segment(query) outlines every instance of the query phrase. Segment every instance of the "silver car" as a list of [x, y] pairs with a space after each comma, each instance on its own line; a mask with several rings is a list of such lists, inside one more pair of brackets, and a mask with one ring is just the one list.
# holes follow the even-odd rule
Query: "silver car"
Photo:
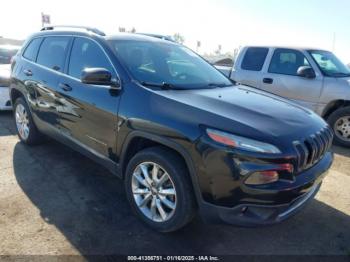
[[237, 82], [264, 90], [274, 94], [288, 98], [314, 111], [326, 119], [335, 132], [335, 142], [342, 145], [350, 146], [350, 69], [345, 65], [331, 52], [324, 50], [305, 48], [273, 47], [244, 47], [239, 54], [234, 65], [230, 70], [219, 68], [232, 79]]

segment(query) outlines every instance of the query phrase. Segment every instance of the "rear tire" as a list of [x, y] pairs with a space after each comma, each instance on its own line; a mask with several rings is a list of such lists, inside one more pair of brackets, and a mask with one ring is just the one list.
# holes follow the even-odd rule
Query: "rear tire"
[[27, 104], [24, 98], [20, 97], [16, 99], [13, 108], [14, 119], [15, 121], [17, 134], [20, 140], [24, 143], [28, 145], [33, 145], [41, 143], [43, 140], [43, 136], [36, 127], [32, 117], [31, 113]]
[[183, 160], [175, 153], [163, 147], [153, 147], [141, 151], [134, 156], [128, 164], [126, 172], [125, 183], [125, 187], [128, 200], [134, 212], [142, 221], [153, 229], [160, 232], [168, 232], [175, 231], [186, 225], [193, 219], [195, 212], [195, 203], [189, 174], [186, 166]]
[[334, 133], [334, 142], [339, 145], [347, 147], [350, 147], [350, 107], [342, 107], [333, 112], [327, 119], [327, 121]]

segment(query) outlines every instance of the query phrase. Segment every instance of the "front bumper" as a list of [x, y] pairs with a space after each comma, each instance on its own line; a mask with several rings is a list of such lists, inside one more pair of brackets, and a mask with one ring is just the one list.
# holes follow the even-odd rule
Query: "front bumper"
[[9, 91], [8, 87], [4, 87], [0, 86], [0, 110], [11, 110], [12, 108], [11, 102], [10, 100]]
[[262, 205], [241, 205], [234, 208], [217, 208], [218, 216], [221, 221], [226, 223], [243, 226], [252, 227], [250, 226], [268, 225], [275, 224], [280, 222], [294, 215], [306, 205], [316, 195], [320, 188], [321, 184], [318, 184], [312, 188], [309, 192], [292, 201], [290, 204], [270, 206]]
[[244, 196], [246, 201], [240, 201], [236, 204], [228, 207], [203, 201], [200, 205], [200, 212], [202, 217], [205, 222], [214, 223], [225, 223], [243, 226], [250, 226], [269, 225], [281, 222], [295, 214], [306, 205], [309, 201], [313, 199], [321, 187], [322, 181], [329, 169], [333, 160], [333, 154], [329, 152], [314, 166], [297, 175], [295, 181], [286, 186], [270, 189], [272, 187], [249, 189], [249, 195]]

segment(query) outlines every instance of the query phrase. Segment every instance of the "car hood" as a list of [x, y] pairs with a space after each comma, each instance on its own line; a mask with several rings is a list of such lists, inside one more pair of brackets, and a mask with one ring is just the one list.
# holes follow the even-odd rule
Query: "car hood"
[[[172, 99], [185, 104], [195, 109], [192, 110], [188, 109], [182, 111], [192, 112], [181, 116], [188, 118], [188, 121], [193, 121], [197, 123], [249, 137], [259, 137], [264, 140], [273, 140], [289, 138], [294, 140], [305, 138], [306, 135], [315, 133], [326, 126], [326, 123], [317, 115], [311, 111], [284, 98], [253, 88], [241, 85], [222, 88], [179, 91], [164, 91], [163, 94]], [[164, 110], [170, 113], [171, 107]], [[204, 110], [208, 114], [203, 114]]]

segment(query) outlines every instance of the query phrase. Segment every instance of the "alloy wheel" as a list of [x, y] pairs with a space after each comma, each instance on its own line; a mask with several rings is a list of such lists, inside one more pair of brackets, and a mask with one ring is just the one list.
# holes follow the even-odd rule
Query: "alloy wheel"
[[22, 104], [18, 104], [16, 107], [15, 114], [15, 118], [17, 129], [21, 138], [24, 140], [26, 140], [28, 139], [30, 130], [29, 125], [29, 119], [28, 114], [25, 108]]
[[155, 222], [163, 222], [169, 220], [174, 214], [177, 203], [176, 190], [173, 181], [165, 169], [158, 164], [153, 162], [143, 162], [136, 167], [132, 176], [132, 191], [134, 199], [138, 208], [146, 217]]

